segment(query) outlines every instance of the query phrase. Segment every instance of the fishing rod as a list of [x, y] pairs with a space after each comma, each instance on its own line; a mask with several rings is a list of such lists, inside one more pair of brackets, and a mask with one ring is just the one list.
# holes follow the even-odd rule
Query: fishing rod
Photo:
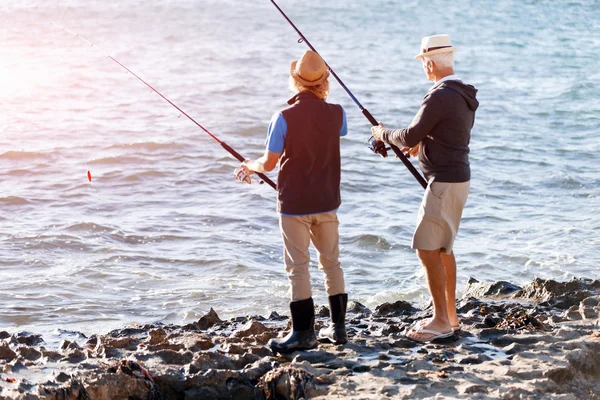
[[[131, 74], [167, 102], [206, 133], [241, 163], [246, 159], [226, 143], [222, 141], [175, 104], [170, 100], [149, 84], [131, 70], [102, 49], [80, 35], [64, 27], [60, 30], [62, 30], [73, 35], [87, 43], [92, 47], [96, 48], [102, 52], [111, 60]], [[274, 189], [276, 189], [276, 184], [269, 178], [265, 175], [257, 172], [257, 175]], [[88, 170], [88, 179], [90, 178]]]
[[[356, 98], [330, 66], [325, 62], [330, 72], [339, 83], [345, 91], [359, 108], [363, 114], [373, 126], [378, 126], [379, 124], [377, 120], [372, 115]], [[419, 173], [405, 155], [404, 155], [399, 148], [390, 143], [390, 147], [424, 189], [427, 187], [427, 183], [423, 176]], [[310, 49], [315, 52], [318, 53], [312, 45], [274, 0], [270, 0], [271, 2], [299, 35], [301, 39], [298, 40], [299, 43], [305, 42]], [[381, 146], [381, 143], [370, 143], [373, 150], [378, 153], [384, 154], [381, 150], [385, 151], [385, 145]]]

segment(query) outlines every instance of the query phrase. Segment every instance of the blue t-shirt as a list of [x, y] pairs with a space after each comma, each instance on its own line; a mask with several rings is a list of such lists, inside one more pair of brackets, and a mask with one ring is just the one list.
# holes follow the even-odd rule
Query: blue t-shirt
[[[283, 115], [281, 112], [276, 112], [272, 117], [268, 129], [266, 141], [266, 146], [269, 151], [277, 153], [282, 153], [284, 149], [285, 139], [287, 132], [287, 124]], [[342, 125], [340, 135], [342, 137], [347, 135], [347, 121], [345, 112], [342, 107]], [[281, 213], [282, 216], [300, 216], [297, 214], [289, 214]], [[330, 210], [326, 212], [336, 211], [334, 210]]]
[[[287, 124], [283, 115], [281, 112], [277, 112], [272, 117], [269, 125], [265, 144], [269, 151], [277, 153], [282, 153], [284, 149], [285, 139], [287, 132]], [[345, 111], [342, 108], [343, 114], [343, 118], [340, 136], [347, 136], [347, 124]]]

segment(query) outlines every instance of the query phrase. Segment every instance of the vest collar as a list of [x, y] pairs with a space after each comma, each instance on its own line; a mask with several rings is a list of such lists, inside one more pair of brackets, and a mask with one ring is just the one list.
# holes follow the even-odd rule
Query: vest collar
[[290, 105], [292, 105], [301, 100], [310, 99], [318, 99], [318, 97], [313, 93], [308, 91], [304, 91], [296, 94], [290, 99], [286, 102]]

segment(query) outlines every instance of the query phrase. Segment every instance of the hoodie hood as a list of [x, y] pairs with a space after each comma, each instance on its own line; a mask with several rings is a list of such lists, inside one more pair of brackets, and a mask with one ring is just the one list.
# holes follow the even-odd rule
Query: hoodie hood
[[466, 84], [460, 81], [456, 80], [449, 80], [441, 83], [438, 87], [446, 87], [451, 89], [459, 93], [465, 100], [472, 111], [476, 111], [479, 105], [479, 103], [476, 98], [477, 90], [474, 86]]

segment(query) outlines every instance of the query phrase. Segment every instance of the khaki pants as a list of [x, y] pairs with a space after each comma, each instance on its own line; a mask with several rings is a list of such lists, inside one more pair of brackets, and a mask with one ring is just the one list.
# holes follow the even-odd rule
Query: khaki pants
[[328, 296], [345, 293], [344, 277], [339, 258], [339, 240], [337, 211], [325, 213], [315, 214], [304, 216], [280, 216], [280, 228], [283, 240], [285, 266], [291, 286], [291, 301], [300, 301], [312, 297], [312, 292], [310, 280], [309, 264], [310, 260], [309, 247], [311, 240], [316, 249], [319, 260], [319, 268], [325, 273], [325, 286]]

